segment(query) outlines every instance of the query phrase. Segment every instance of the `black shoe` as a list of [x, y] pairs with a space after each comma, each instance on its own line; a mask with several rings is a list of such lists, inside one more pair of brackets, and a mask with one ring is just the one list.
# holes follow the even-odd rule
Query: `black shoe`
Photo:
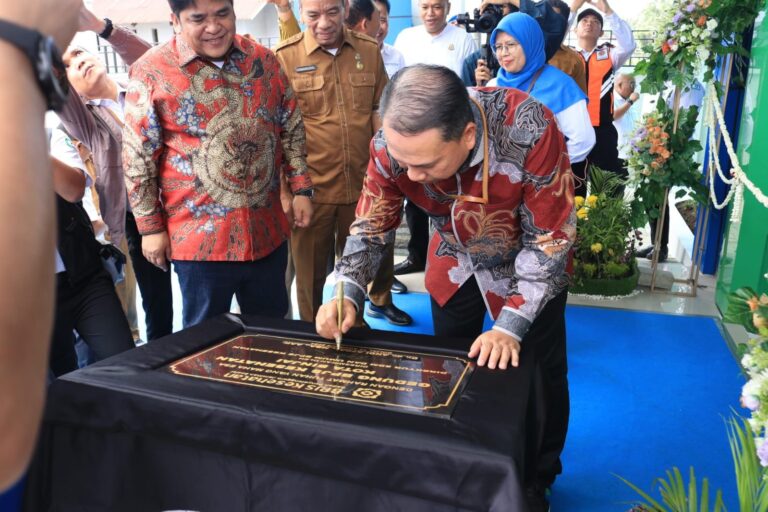
[[423, 271], [425, 268], [424, 264], [419, 265], [415, 263], [409, 259], [406, 259], [401, 262], [394, 265], [394, 275], [401, 275]]
[[390, 304], [383, 306], [378, 306], [371, 303], [366, 307], [366, 313], [370, 316], [377, 318], [385, 318], [389, 323], [400, 326], [410, 325], [412, 323], [412, 319], [410, 315], [396, 307], [394, 304]]
[[644, 258], [651, 254], [653, 250], [653, 245], [652, 245], [641, 249], [637, 251], [636, 256], [640, 258]]
[[549, 512], [550, 510], [549, 502], [546, 498], [546, 491], [547, 490], [535, 485], [525, 489], [526, 502], [528, 507], [528, 512]]
[[[666, 248], [659, 251], [658, 263], [663, 263], [667, 261], [668, 257], [668, 249]], [[652, 260], [654, 256], [654, 251], [650, 251], [645, 257], [649, 260]]]
[[399, 294], [408, 292], [408, 289], [406, 285], [396, 278], [395, 277], [391, 287], [391, 292]]

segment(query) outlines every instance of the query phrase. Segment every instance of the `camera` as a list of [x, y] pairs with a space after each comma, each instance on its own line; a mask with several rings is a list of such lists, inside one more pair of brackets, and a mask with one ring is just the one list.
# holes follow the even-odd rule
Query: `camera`
[[479, 9], [474, 9], [474, 17], [470, 18], [469, 13], [459, 14], [456, 19], [456, 23], [463, 26], [468, 33], [484, 33], [489, 34], [492, 32], [503, 17], [502, 7], [499, 5], [492, 4], [487, 6], [481, 15]]

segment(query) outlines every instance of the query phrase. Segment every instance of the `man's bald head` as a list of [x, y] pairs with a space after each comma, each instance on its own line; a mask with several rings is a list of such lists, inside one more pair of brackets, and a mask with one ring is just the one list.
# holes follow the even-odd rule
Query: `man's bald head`
[[382, 95], [380, 103], [380, 112], [383, 120], [394, 130], [405, 135], [413, 135], [436, 127], [442, 133], [444, 140], [456, 140], [461, 136], [467, 124], [474, 121], [467, 90], [460, 78], [451, 70], [442, 66], [419, 64], [402, 69], [389, 82]]

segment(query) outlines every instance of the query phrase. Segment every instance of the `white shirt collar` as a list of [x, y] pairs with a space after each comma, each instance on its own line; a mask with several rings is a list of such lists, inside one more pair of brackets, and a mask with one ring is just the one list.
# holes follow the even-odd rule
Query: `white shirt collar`
[[[111, 99], [103, 98], [99, 98], [95, 99], [87, 100], [87, 104], [98, 106], [108, 106], [115, 103], [115, 101]], [[124, 104], [125, 97], [127, 90], [123, 86], [118, 83], [117, 87], [118, 95], [117, 93], [118, 103], [122, 107]]]

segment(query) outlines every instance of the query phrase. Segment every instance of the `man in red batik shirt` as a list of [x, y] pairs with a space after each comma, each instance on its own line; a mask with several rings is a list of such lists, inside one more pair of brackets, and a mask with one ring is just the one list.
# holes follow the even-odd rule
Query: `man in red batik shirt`
[[168, 42], [148, 52], [132, 66], [126, 102], [123, 160], [130, 201], [143, 240], [142, 248], [147, 260], [166, 270], [171, 259], [179, 278], [183, 299], [183, 322], [185, 327], [229, 310], [233, 294], [237, 299], [243, 313], [283, 318], [289, 304], [283, 280], [290, 227], [280, 203], [280, 173], [285, 171], [293, 195], [293, 216], [298, 227], [310, 225], [312, 184], [306, 169], [304, 128], [293, 92], [272, 51], [235, 34], [235, 14], [231, 0], [169, 0], [175, 36]]
[[[559, 457], [565, 442], [569, 410], [564, 316], [571, 246], [575, 237], [576, 221], [573, 205], [573, 180], [564, 140], [551, 111], [522, 91], [501, 88], [465, 89], [461, 79], [446, 67], [421, 65], [404, 68], [385, 89], [380, 102], [383, 127], [370, 143], [370, 163], [343, 256], [336, 267], [335, 279], [346, 283], [342, 332], [353, 326], [356, 308], [362, 307], [366, 287], [400, 224], [404, 197], [428, 214], [435, 228], [428, 250], [426, 285], [431, 297], [435, 337], [468, 337], [469, 357], [478, 357], [477, 364], [491, 368], [517, 366], [520, 349], [534, 351], [533, 362], [542, 369], [544, 385], [544, 422], [538, 425], [540, 442], [523, 475], [530, 511], [546, 510], [545, 490], [562, 470]], [[333, 339], [338, 333], [335, 299], [322, 306], [315, 321], [319, 335]], [[496, 323], [483, 333], [483, 321], [487, 310]]]

